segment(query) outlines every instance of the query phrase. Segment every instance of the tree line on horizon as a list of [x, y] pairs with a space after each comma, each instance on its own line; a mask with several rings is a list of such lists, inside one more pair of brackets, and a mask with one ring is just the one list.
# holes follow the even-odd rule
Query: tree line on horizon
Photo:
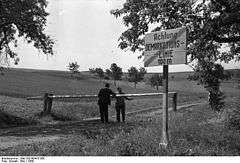
[[[89, 72], [93, 74], [95, 74], [101, 79], [110, 80], [111, 78], [114, 82], [115, 87], [118, 80], [122, 80], [122, 78], [124, 74], [121, 67], [119, 67], [116, 63], [112, 63], [109, 69], [106, 69], [105, 71], [101, 68], [100, 67], [96, 68], [89, 68]], [[129, 68], [127, 73], [126, 80], [134, 84], [135, 89], [138, 83], [144, 80], [144, 77], [147, 72], [146, 69], [142, 67], [138, 69], [135, 67], [133, 66]], [[146, 79], [148, 80], [147, 83], [149, 83], [152, 87], [156, 87], [157, 91], [160, 85], [161, 87], [163, 78], [161, 75], [157, 74], [153, 74], [150, 78]], [[70, 62], [68, 66], [67, 65], [68, 69], [72, 74], [79, 73], [79, 65], [76, 61], [74, 62]]]
[[[100, 79], [110, 80], [111, 78], [114, 82], [115, 87], [117, 85], [116, 82], [123, 79], [123, 76], [124, 74], [121, 67], [119, 67], [116, 63], [112, 63], [109, 69], [106, 69], [105, 71], [101, 68], [89, 68], [89, 72], [93, 74], [97, 74]], [[129, 68], [127, 73], [126, 80], [132, 83], [134, 83], [134, 87], [136, 88], [136, 85], [144, 79], [144, 75], [147, 73], [146, 69], [142, 67], [138, 69], [135, 67], [133, 66]]]

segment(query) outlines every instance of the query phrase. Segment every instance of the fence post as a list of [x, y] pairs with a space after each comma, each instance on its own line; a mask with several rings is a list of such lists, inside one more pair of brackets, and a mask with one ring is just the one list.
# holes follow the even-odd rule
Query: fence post
[[44, 100], [43, 98], [44, 102], [44, 109], [42, 113], [42, 116], [45, 116], [51, 113], [52, 104], [52, 100], [54, 100], [48, 96], [52, 96], [54, 94], [45, 93], [44, 96]]
[[49, 96], [53, 96], [53, 94], [48, 94], [48, 103], [47, 109], [46, 113], [49, 114], [51, 113], [52, 105], [52, 101], [54, 100], [50, 97]]
[[46, 113], [46, 112], [48, 105], [48, 93], [45, 93], [44, 95], [43, 102], [44, 102], [42, 115], [45, 115]]
[[174, 93], [173, 96], [173, 104], [172, 102], [173, 111], [175, 111], [176, 113], [177, 109], [177, 93]]

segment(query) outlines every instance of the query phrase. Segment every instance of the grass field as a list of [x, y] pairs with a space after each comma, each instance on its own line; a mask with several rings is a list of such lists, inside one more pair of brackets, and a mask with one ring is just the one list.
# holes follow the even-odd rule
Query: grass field
[[[169, 117], [170, 129], [170, 135], [172, 148], [166, 150], [159, 148], [159, 144], [161, 136], [161, 114], [152, 112], [141, 113], [132, 115], [127, 117], [127, 123], [115, 123], [113, 118], [111, 123], [106, 125], [102, 124], [97, 121], [81, 121], [82, 119], [99, 116], [98, 106], [95, 101], [80, 100], [68, 101], [53, 101], [52, 117], [39, 118], [38, 114], [42, 111], [43, 105], [43, 101], [27, 101], [24, 97], [42, 95], [46, 92], [50, 92], [56, 94], [96, 94], [103, 85], [104, 82], [86, 72], [83, 72], [79, 75], [74, 77], [67, 72], [55, 71], [25, 70], [9, 69], [4, 76], [0, 76], [0, 127], [2, 128], [0, 132], [0, 140], [7, 144], [0, 146], [0, 155], [56, 155], [60, 156], [65, 155], [167, 155], [240, 155], [240, 135], [238, 129], [229, 128], [226, 113], [216, 114], [206, 105], [201, 105], [181, 110], [175, 113], [171, 112]], [[173, 78], [169, 80], [169, 90], [178, 92], [178, 105], [201, 102], [207, 102], [207, 92], [199, 85], [194, 82], [186, 80], [188, 74], [180, 73], [179, 76], [175, 73]], [[225, 110], [230, 111], [233, 109], [238, 110], [240, 102], [240, 93], [238, 85], [235, 79], [223, 83], [221, 87], [227, 97], [226, 100]], [[156, 97], [152, 98], [135, 98], [131, 101], [127, 101], [127, 111], [134, 111], [151, 107], [157, 107], [161, 108], [161, 98]], [[131, 82], [121, 81], [117, 85], [122, 87], [125, 93], [130, 93], [157, 92], [155, 89], [143, 83], [139, 83], [136, 90]], [[115, 114], [114, 101], [109, 110], [111, 116]], [[116, 92], [116, 87], [112, 84], [112, 89]]]
[[[100, 88], [104, 87], [104, 80], [100, 80], [94, 76], [88, 73], [84, 72], [78, 75], [72, 76], [72, 74], [68, 72], [60, 71], [52, 71], [26, 70], [10, 69], [5, 72], [3, 76], [0, 76], [0, 94], [13, 97], [24, 97], [41, 95], [47, 92], [57, 94], [97, 94]], [[129, 83], [123, 82], [119, 82], [118, 86], [123, 87], [123, 90], [126, 90], [131, 93], [141, 92], [145, 92], [149, 91], [149, 88], [145, 88], [141, 86], [136, 90]], [[112, 89], [116, 91], [115, 87]]]
[[[42, 111], [43, 106], [43, 101], [28, 101], [23, 98], [30, 96], [37, 96], [42, 95], [47, 92], [59, 95], [64, 94], [97, 94], [100, 88], [102, 88], [106, 81], [100, 80], [87, 72], [82, 72], [76, 76], [72, 76], [69, 72], [59, 71], [47, 71], [20, 69], [10, 69], [2, 76], [0, 76], [0, 95], [1, 93], [0, 100], [1, 110], [11, 115], [23, 118], [32, 122], [40, 120], [37, 115]], [[83, 118], [96, 117], [99, 113], [96, 100], [92, 101], [80, 100], [75, 100], [66, 102], [64, 101], [54, 101], [52, 110], [56, 119], [65, 120], [82, 120]], [[201, 86], [197, 85], [193, 82], [183, 79], [183, 74], [180, 74], [178, 79], [175, 73], [175, 78], [169, 82], [169, 90], [178, 92], [178, 103], [188, 103], [206, 100], [206, 91]], [[127, 110], [130, 111], [159, 106], [160, 107], [162, 102], [160, 97], [153, 97], [149, 98], [136, 98], [132, 101], [127, 101]], [[136, 90], [133, 84], [125, 81], [118, 81], [116, 86], [121, 86], [126, 93], [133, 93], [156, 92], [157, 90], [143, 83], [139, 83]], [[114, 104], [109, 109], [111, 115], [115, 114]], [[117, 87], [112, 84], [111, 87], [115, 92]], [[171, 99], [169, 99], [169, 103], [171, 104]], [[157, 92], [162, 92], [161, 89]], [[107, 81], [112, 83], [114, 83], [111, 81]]]

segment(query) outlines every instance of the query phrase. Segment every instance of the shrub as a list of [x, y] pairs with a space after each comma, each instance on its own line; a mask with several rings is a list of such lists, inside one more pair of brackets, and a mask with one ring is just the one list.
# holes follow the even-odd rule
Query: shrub
[[225, 120], [227, 127], [235, 129], [240, 130], [240, 112], [239, 108], [231, 108], [233, 109], [228, 109], [228, 111], [226, 113], [226, 118]]

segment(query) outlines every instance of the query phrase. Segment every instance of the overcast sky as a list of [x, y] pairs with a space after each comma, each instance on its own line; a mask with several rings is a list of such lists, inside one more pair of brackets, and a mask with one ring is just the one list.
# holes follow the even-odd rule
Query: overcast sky
[[[124, 27], [121, 19], [117, 19], [112, 15], [110, 14], [110, 10], [113, 9], [120, 8], [125, 0], [49, 0], [48, 10], [50, 13], [48, 20], [48, 24], [46, 29], [48, 34], [50, 34], [54, 40], [56, 40], [54, 56], [47, 56], [41, 53], [30, 45], [28, 45], [22, 41], [22, 43], [17, 49], [20, 59], [19, 65], [14, 67], [25, 68], [40, 69], [63, 70], [67, 70], [68, 63], [76, 61], [80, 66], [80, 71], [85, 71], [91, 68], [100, 67], [104, 69], [109, 68], [112, 63], [116, 63], [126, 71], [130, 66], [143, 67], [143, 61], [136, 58], [140, 54], [135, 54], [129, 51], [125, 52], [118, 48], [118, 39], [121, 34], [126, 28]], [[169, 66], [171, 71], [184, 71], [191, 70], [189, 66], [185, 65], [176, 65], [174, 66]], [[157, 66], [146, 70], [157, 72], [162, 71], [162, 66]], [[226, 67], [229, 68], [236, 68], [238, 64], [231, 64]]]

